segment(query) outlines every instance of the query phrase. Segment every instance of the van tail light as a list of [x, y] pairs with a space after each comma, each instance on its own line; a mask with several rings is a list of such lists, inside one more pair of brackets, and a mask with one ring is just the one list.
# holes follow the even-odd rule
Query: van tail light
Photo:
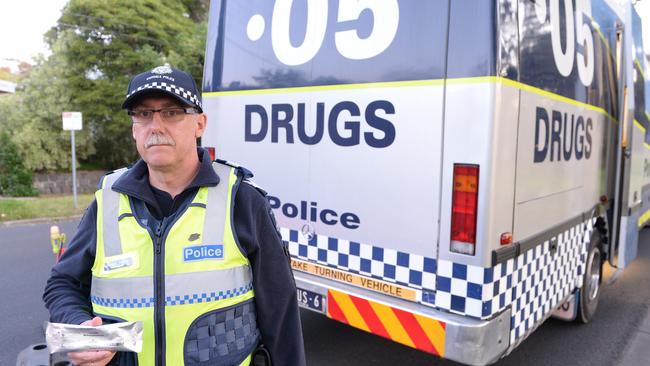
[[509, 245], [513, 243], [513, 238], [512, 233], [508, 232], [507, 232], [500, 234], [500, 245]]
[[214, 147], [205, 147], [205, 148], [208, 152], [210, 156], [211, 161], [215, 161], [216, 159], [216, 151]]
[[451, 241], [450, 250], [457, 253], [475, 255], [476, 235], [477, 210], [479, 179], [479, 166], [466, 164], [454, 164], [451, 223]]

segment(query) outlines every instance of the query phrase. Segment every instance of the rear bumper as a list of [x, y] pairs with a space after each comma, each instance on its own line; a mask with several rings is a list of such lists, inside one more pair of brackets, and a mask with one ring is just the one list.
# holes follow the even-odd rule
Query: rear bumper
[[338, 282], [298, 271], [294, 271], [297, 288], [321, 295], [322, 304], [318, 308], [300, 302], [301, 306], [357, 328], [392, 340], [419, 350], [469, 365], [484, 365], [492, 363], [499, 359], [509, 347], [510, 319], [510, 312], [509, 308], [489, 320], [480, 320], [448, 313], [423, 305]]

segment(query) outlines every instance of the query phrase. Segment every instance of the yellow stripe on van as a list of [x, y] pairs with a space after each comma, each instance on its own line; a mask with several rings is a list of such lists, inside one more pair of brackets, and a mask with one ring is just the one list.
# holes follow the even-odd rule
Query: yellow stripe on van
[[230, 96], [233, 95], [253, 95], [270, 94], [287, 93], [306, 92], [319, 91], [342, 90], [367, 89], [374, 88], [404, 87], [442, 85], [444, 84], [444, 79], [428, 79], [426, 80], [418, 80], [404, 81], [369, 83], [345, 84], [330, 85], [310, 86], [280, 88], [259, 89], [211, 92], [202, 93], [202, 97]]
[[463, 85], [489, 83], [506, 85], [537, 94], [544, 97], [590, 110], [606, 116], [612, 121], [618, 123], [617, 119], [612, 116], [602, 108], [582, 102], [526, 84], [505, 78], [496, 76], [484, 76], [482, 77], [436, 79], [405, 81], [370, 83], [329, 85], [263, 89], [239, 90], [232, 91], [210, 92], [203, 93], [203, 98], [246, 95], [256, 95], [320, 91], [339, 90], [349, 90], [379, 88], [400, 87], [427, 86], [450, 84], [451, 85]]
[[594, 23], [598, 25], [595, 29], [597, 32], [600, 38], [606, 47], [608, 51], [608, 54], [615, 58], [615, 54], [611, 49], [609, 42], [605, 37], [601, 31], [600, 26], [594, 19], [590, 17], [590, 21], [591, 21], [593, 25]]
[[638, 59], [635, 58], [634, 62], [638, 68], [640, 72], [643, 79], [644, 82], [645, 80], [645, 74], [644, 70], [641, 65]]
[[507, 79], [506, 78], [504, 84], [514, 86], [519, 88], [522, 90], [528, 91], [539, 95], [545, 97], [590, 110], [606, 116], [613, 122], [618, 123], [618, 120], [612, 116], [602, 108], [559, 95], [536, 87]]
[[566, 97], [526, 84], [513, 80], [501, 77], [491, 76], [486, 76], [483, 77], [448, 79], [448, 84], [465, 84], [488, 83], [488, 82], [497, 83], [510, 86], [522, 90], [534, 93], [547, 98], [562, 102], [593, 111], [606, 116], [615, 123], [619, 122], [602, 108], [582, 102]]
[[645, 134], [646, 132], [646, 128], [639, 122], [635, 119], [633, 121], [635, 126], [639, 129]]
[[650, 221], [650, 210], [647, 211], [639, 217], [638, 223], [638, 227], [642, 227], [649, 219]]

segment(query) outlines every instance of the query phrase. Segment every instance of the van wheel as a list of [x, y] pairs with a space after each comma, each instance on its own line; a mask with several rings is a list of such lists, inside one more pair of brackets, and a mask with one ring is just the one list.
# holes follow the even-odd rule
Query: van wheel
[[593, 319], [595, 315], [600, 295], [601, 274], [602, 264], [602, 258], [600, 246], [600, 241], [598, 234], [594, 234], [591, 240], [587, 258], [585, 274], [583, 276], [583, 285], [580, 292], [578, 321], [582, 323], [587, 323]]

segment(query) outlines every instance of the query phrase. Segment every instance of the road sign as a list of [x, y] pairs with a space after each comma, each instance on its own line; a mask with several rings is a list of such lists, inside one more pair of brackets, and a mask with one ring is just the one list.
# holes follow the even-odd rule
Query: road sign
[[82, 129], [82, 112], [63, 112], [62, 114], [63, 126], [63, 130], [69, 130], [73, 131]]
[[73, 196], [74, 208], [77, 208], [77, 194], [76, 171], [76, 158], [75, 135], [75, 131], [82, 129], [82, 112], [62, 112], [63, 130], [71, 130], [71, 141], [72, 163], [72, 174]]

